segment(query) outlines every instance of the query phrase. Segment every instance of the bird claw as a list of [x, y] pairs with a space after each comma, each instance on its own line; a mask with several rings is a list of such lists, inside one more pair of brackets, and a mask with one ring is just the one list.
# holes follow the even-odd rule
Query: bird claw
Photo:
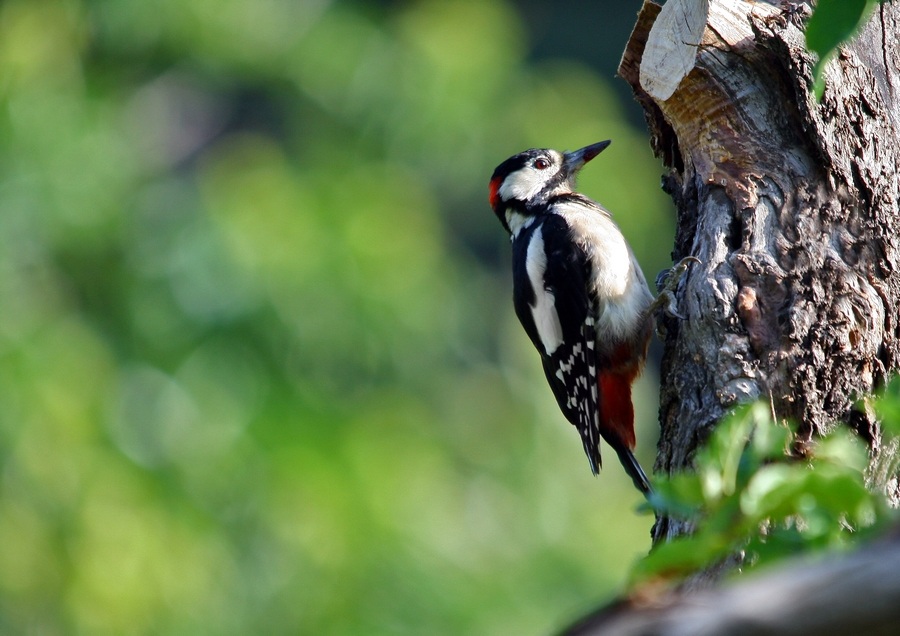
[[678, 313], [675, 292], [677, 288], [691, 264], [701, 262], [697, 257], [687, 256], [681, 260], [672, 267], [661, 271], [656, 279], [656, 286], [659, 293], [651, 308], [652, 313], [663, 311], [667, 316], [681, 320], [686, 319]]
[[657, 308], [657, 311], [662, 310], [668, 316], [680, 320], [686, 319], [677, 311], [677, 303], [674, 294], [668, 290], [659, 295], [657, 299], [662, 301]]
[[662, 292], [667, 290], [672, 291], [676, 288], [684, 274], [692, 263], [700, 264], [701, 260], [693, 256], [688, 256], [683, 258], [671, 268], [668, 268], [661, 271], [656, 280], [657, 289]]

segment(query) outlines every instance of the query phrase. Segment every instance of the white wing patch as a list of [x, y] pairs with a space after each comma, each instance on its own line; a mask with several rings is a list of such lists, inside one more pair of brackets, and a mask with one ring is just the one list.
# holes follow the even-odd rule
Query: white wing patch
[[553, 354], [563, 341], [562, 328], [555, 306], [555, 296], [544, 287], [544, 276], [547, 264], [547, 260], [542, 233], [542, 227], [538, 226], [532, 235], [528, 245], [526, 256], [526, 270], [534, 293], [535, 301], [531, 306], [532, 316], [541, 341], [548, 356]]

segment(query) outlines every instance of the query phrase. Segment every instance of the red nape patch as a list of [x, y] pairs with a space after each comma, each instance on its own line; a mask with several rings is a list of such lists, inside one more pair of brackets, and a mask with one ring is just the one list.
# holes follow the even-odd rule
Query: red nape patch
[[600, 433], [603, 437], [617, 439], [630, 449], [635, 449], [634, 413], [631, 395], [631, 383], [633, 378], [630, 374], [600, 373], [598, 376]]
[[490, 181], [489, 188], [489, 202], [492, 208], [496, 209], [499, 204], [499, 195], [498, 191], [502, 183], [502, 177], [496, 177]]

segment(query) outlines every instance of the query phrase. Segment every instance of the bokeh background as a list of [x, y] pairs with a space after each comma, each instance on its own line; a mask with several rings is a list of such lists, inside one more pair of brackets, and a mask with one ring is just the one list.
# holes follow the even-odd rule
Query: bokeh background
[[[560, 415], [510, 303], [509, 243], [486, 204], [486, 183], [496, 163], [529, 146], [575, 148], [611, 137], [614, 144], [584, 171], [580, 187], [612, 209], [651, 279], [669, 261], [673, 221], [639, 115], [615, 69], [639, 4], [416, 0], [374, 3], [310, 0], [4, 0], [0, 6], [0, 634], [545, 634], [618, 591], [633, 560], [648, 549], [651, 518], [634, 512], [640, 500], [607, 448], [603, 476], [592, 478], [577, 435]], [[642, 462], [652, 465], [656, 431], [656, 370], [652, 364], [636, 393]]]

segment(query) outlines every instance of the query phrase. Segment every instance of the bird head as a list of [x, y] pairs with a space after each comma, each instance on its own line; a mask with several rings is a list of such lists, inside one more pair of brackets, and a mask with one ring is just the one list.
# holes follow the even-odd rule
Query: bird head
[[495, 170], [491, 178], [489, 188], [489, 200], [492, 208], [506, 229], [510, 231], [508, 215], [510, 208], [525, 216], [539, 214], [538, 206], [553, 196], [574, 191], [577, 174], [586, 163], [595, 157], [612, 142], [605, 140], [568, 153], [549, 149], [532, 149], [516, 154], [500, 164]]

